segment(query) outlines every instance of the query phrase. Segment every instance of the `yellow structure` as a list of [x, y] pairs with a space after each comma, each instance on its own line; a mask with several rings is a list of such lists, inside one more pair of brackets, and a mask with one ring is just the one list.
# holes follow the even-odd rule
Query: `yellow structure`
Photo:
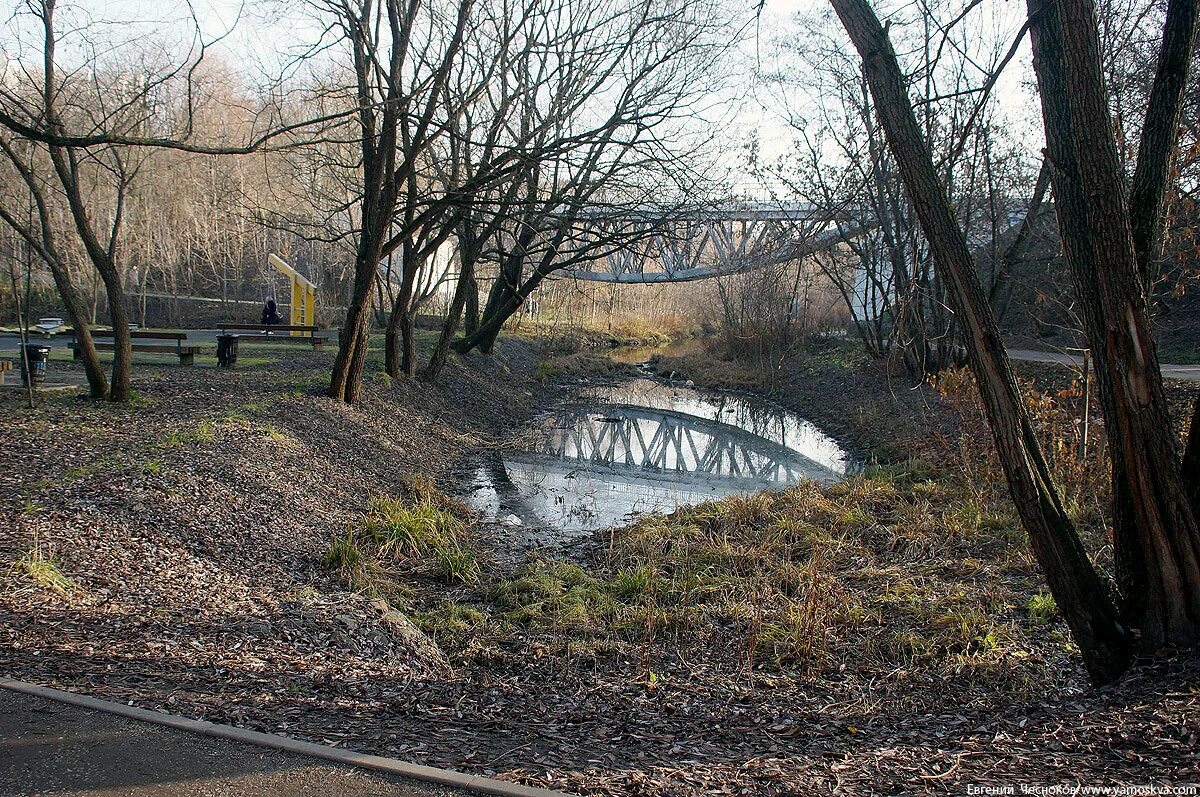
[[[272, 253], [268, 255], [268, 263], [289, 278], [291, 290], [290, 307], [290, 325], [299, 326], [315, 326], [315, 308], [316, 286], [305, 277], [276, 255]], [[291, 335], [296, 336], [304, 333], [293, 331]]]

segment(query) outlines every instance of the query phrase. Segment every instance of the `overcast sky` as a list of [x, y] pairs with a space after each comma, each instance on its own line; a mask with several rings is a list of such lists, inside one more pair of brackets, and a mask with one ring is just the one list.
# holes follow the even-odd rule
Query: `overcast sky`
[[[770, 69], [780, 40], [796, 32], [795, 15], [824, 12], [827, 0], [766, 0], [758, 19], [728, 67], [735, 75], [727, 106], [714, 120], [731, 164], [744, 156], [744, 147], [752, 137], [757, 138], [763, 156], [772, 160], [792, 147], [793, 135], [774, 109], [771, 92], [755, 91], [751, 74], [757, 69]], [[256, 0], [193, 0], [192, 5], [205, 36], [211, 38], [234, 30], [213, 53], [246, 72], [251, 79], [275, 74], [289, 50], [318, 36], [318, 26], [299, 0], [268, 1]], [[69, 6], [98, 20], [118, 24], [121, 36], [134, 40], [142, 32], [147, 43], [166, 47], [176, 59], [190, 43], [189, 5], [181, 0], [75, 0]], [[1037, 150], [1040, 138], [1036, 102], [1027, 85], [1031, 75], [1027, 40], [1018, 56], [1011, 63], [993, 93], [1003, 114], [1008, 117], [1010, 132], [1027, 142], [1028, 149]], [[1009, 39], [1023, 19], [1024, 3], [1019, 0], [987, 0], [975, 14], [991, 20], [990, 34]], [[879, 8], [901, 7], [906, 0], [878, 0]], [[727, 0], [746, 9], [746, 18], [750, 20], [754, 7], [743, 0]], [[11, 53], [13, 29], [0, 36]], [[19, 0], [7, 0], [9, 10], [19, 6]], [[142, 25], [129, 24], [141, 19]]]

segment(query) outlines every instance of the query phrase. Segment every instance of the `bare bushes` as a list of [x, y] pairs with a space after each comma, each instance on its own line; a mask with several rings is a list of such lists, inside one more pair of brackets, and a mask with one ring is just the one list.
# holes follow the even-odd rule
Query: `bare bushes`
[[774, 371], [788, 352], [803, 345], [809, 335], [828, 332], [844, 324], [846, 312], [845, 304], [821, 271], [806, 261], [774, 265], [716, 279], [715, 307], [709, 312], [718, 319], [722, 344], [730, 358], [767, 372]]

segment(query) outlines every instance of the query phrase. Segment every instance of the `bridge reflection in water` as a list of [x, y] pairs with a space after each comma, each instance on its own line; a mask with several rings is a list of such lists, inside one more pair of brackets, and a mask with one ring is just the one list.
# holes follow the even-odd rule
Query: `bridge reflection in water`
[[604, 466], [615, 474], [654, 479], [670, 483], [703, 484], [714, 479], [746, 489], [793, 484], [802, 478], [825, 480], [831, 475], [831, 469], [794, 450], [737, 426], [677, 411], [616, 404], [603, 407], [600, 411], [581, 409], [559, 413], [540, 441], [526, 451], [555, 459]]
[[583, 403], [563, 408], [546, 419], [503, 456], [503, 474], [483, 468], [476, 478], [476, 506], [497, 516], [512, 512], [527, 522], [566, 532], [585, 532], [622, 522], [639, 513], [672, 511], [679, 506], [762, 489], [780, 489], [808, 478], [826, 483], [840, 479], [846, 472], [846, 454], [831, 438], [797, 415], [765, 401], [729, 394], [709, 394], [641, 379], [621, 387], [594, 389], [584, 396]]

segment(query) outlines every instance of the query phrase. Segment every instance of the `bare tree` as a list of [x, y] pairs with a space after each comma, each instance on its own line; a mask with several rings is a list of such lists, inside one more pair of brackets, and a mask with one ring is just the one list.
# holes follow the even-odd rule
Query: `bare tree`
[[476, 348], [489, 353], [502, 327], [552, 272], [603, 258], [615, 248], [634, 246], [652, 237], [651, 219], [669, 220], [684, 207], [697, 207], [694, 195], [701, 182], [690, 162], [695, 151], [678, 129], [693, 120], [694, 106], [711, 87], [714, 60], [731, 46], [729, 22], [701, 0], [678, 0], [662, 7], [595, 5], [577, 26], [558, 33], [550, 65], [541, 67], [554, 87], [544, 104], [536, 94], [521, 95], [516, 115], [525, 129], [533, 129], [542, 158], [525, 162], [520, 176], [523, 186], [506, 201], [504, 229], [497, 240], [497, 275], [490, 288], [478, 328], [452, 346], [460, 354]]
[[[995, 323], [972, 272], [973, 264], [958, 222], [951, 217], [927, 147], [914, 120], [899, 66], [885, 31], [865, 0], [833, 0], [834, 7], [862, 56], [881, 117], [940, 270], [951, 285], [956, 313], [971, 332], [967, 345], [1009, 485], [1038, 559], [1095, 680], [1118, 677], [1128, 658], [1129, 641], [1122, 620], [1141, 632], [1140, 643], [1152, 649], [1165, 642], [1192, 643], [1200, 629], [1200, 543], [1191, 491], [1185, 490], [1175, 435], [1171, 431], [1126, 189], [1106, 93], [1095, 9], [1090, 0], [1030, 1], [1030, 24], [1060, 233], [1079, 297], [1096, 367], [1110, 444], [1114, 489], [1114, 545], [1125, 604], [1121, 621], [1082, 549], [1048, 479], [1031, 494], [1028, 465], [1045, 470], [1006, 364]], [[1157, 79], [1170, 84], [1153, 88], [1148, 115], [1177, 119], [1182, 83], [1172, 71], [1183, 65], [1175, 48], [1195, 38], [1196, 13], [1187, 2], [1171, 4], [1166, 15], [1161, 63]], [[1170, 130], [1142, 148], [1138, 158], [1168, 158], [1178, 133]], [[1165, 169], [1138, 167], [1135, 180], [1166, 180]], [[1145, 197], [1161, 196], [1162, 185], [1139, 188]]]
[[321, 1], [314, 4], [334, 21], [353, 58], [362, 183], [356, 199], [358, 224], [353, 285], [329, 388], [331, 397], [348, 402], [356, 401], [364, 371], [369, 333], [369, 302], [378, 264], [387, 253], [385, 249], [403, 188], [408, 184], [442, 129], [436, 117], [470, 18], [472, 0], [460, 0], [446, 18], [415, 0]]
[[[921, 377], [960, 362], [961, 349], [955, 316], [947, 312], [946, 287], [939, 278], [878, 118], [859, 59], [828, 33], [838, 23], [816, 9], [802, 17], [802, 32], [784, 43], [777, 66], [763, 78], [780, 93], [773, 101], [797, 137], [798, 147], [774, 164], [755, 158], [756, 171], [766, 184], [782, 184], [781, 198], [800, 198], [825, 215], [844, 238], [844, 253], [817, 258], [830, 281], [843, 293], [854, 327], [867, 350], [875, 356], [900, 356], [908, 370]], [[972, 248], [993, 249], [1010, 228], [1015, 205], [1027, 177], [1024, 163], [986, 99], [989, 75], [1013, 56], [1012, 42], [988, 32], [989, 24], [942, 26], [929, 14], [907, 5], [903, 19], [904, 46], [915, 62], [910, 84], [921, 130], [934, 154], [935, 164]]]
[[[1030, 0], [1035, 69], [1040, 90], [1058, 219], [1066, 259], [1073, 275], [1092, 352], [1110, 446], [1114, 491], [1114, 547], [1129, 620], [1140, 630], [1146, 645], [1195, 642], [1200, 632], [1200, 528], [1181, 479], [1178, 438], [1173, 432], [1152, 332], [1143, 270], [1138, 265], [1150, 256], [1138, 251], [1124, 175], [1108, 110], [1108, 99], [1100, 60], [1095, 9], [1089, 0], [1068, 0], [1053, 4]], [[1194, 4], [1186, 1], [1170, 4], [1164, 28], [1162, 62], [1151, 97], [1148, 114], [1178, 120], [1183, 81], [1173, 73], [1189, 64], [1197, 19]], [[1148, 126], [1155, 138], [1140, 149], [1134, 189], [1148, 201], [1163, 195], [1163, 184], [1167, 179], [1167, 169], [1145, 165], [1145, 160], [1168, 161], [1174, 148], [1178, 127], [1169, 123], [1167, 132]], [[1141, 238], [1142, 247], [1153, 246], [1154, 235]], [[1161, 199], [1151, 203], [1156, 214], [1162, 211]], [[1186, 55], [1175, 52], [1182, 40]], [[1157, 217], [1149, 229], [1162, 225]]]
[[[87, 307], [72, 277], [63, 252], [58, 243], [58, 234], [52, 216], [53, 197], [50, 189], [37, 174], [35, 164], [30, 162], [35, 154], [31, 147], [25, 147], [27, 154], [18, 151], [14, 143], [0, 134], [0, 147], [26, 193], [7, 193], [0, 200], [0, 218], [13, 230], [50, 270], [72, 325], [76, 332], [76, 344], [83, 362], [91, 396], [96, 399], [108, 396], [108, 378], [98, 354], [91, 334]], [[28, 204], [30, 212], [22, 215], [18, 204]]]
[[1101, 682], [1117, 678], [1129, 664], [1131, 641], [1103, 581], [1093, 567], [1067, 513], [1062, 506], [1026, 408], [1020, 397], [995, 320], [980, 284], [968, 243], [942, 186], [932, 156], [906, 94], [902, 72], [886, 32], [866, 0], [830, 0], [862, 58], [880, 120], [948, 292], [955, 313], [964, 330], [969, 363], [976, 378], [997, 449], [1016, 506], [1048, 584], [1080, 648], [1091, 676]]

